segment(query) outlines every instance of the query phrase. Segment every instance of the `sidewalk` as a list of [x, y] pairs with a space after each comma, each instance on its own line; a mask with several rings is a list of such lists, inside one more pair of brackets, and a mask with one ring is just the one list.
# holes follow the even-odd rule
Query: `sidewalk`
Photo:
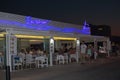
[[120, 59], [120, 56], [113, 56], [104, 58], [99, 58], [95, 60], [94, 59], [94, 63], [101, 63], [101, 64], [113, 62], [119, 59]]
[[[89, 67], [92, 67], [97, 65], [97, 66], [112, 62], [117, 61], [119, 59], [120, 61], [120, 56], [116, 57], [114, 57], [100, 58], [96, 60], [92, 61], [94, 62], [90, 64], [85, 64], [83, 65], [79, 63], [73, 63], [62, 65], [53, 65], [55, 66], [39, 69], [33, 69], [21, 70], [15, 71], [11, 73], [11, 77], [12, 79], [10, 80], [36, 80], [37, 78], [41, 79], [45, 77], [48, 77], [60, 75], [64, 73], [68, 73], [66, 72], [71, 71], [72, 73], [72, 70], [77, 70], [79, 67], [81, 70], [86, 69]], [[6, 80], [4, 79], [0, 79], [1, 80]]]

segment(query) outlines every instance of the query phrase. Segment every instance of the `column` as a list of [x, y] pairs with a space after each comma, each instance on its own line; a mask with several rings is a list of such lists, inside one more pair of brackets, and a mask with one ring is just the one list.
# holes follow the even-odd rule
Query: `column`
[[76, 41], [76, 58], [77, 64], [79, 62], [79, 58], [80, 48], [80, 40], [78, 38]]
[[50, 54], [50, 66], [53, 66], [53, 59], [54, 47], [54, 41], [53, 37], [50, 37], [50, 41], [49, 48], [50, 52], [49, 50]]
[[98, 53], [97, 54], [98, 48], [97, 43], [97, 39], [94, 39], [94, 59], [97, 59]]
[[107, 56], [110, 57], [110, 53], [111, 47], [111, 42], [109, 38], [107, 38], [107, 54], [108, 52]]
[[10, 69], [11, 72], [12, 70], [12, 60], [11, 62], [12, 58], [11, 60], [12, 56], [13, 55], [17, 55], [17, 39], [13, 34], [9, 33], [7, 33], [6, 36], [6, 67], [7, 65]]

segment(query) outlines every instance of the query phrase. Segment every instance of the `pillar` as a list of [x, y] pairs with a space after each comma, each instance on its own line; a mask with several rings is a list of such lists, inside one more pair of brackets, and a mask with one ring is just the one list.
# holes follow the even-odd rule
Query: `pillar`
[[54, 41], [53, 37], [50, 37], [50, 41], [49, 48], [50, 52], [49, 50], [50, 54], [50, 66], [53, 66], [53, 59], [54, 47]]
[[6, 36], [6, 67], [7, 65], [10, 69], [11, 72], [12, 70], [12, 55], [17, 55], [17, 39], [13, 34], [9, 33], [7, 33]]
[[107, 54], [108, 52], [107, 56], [110, 57], [110, 53], [111, 47], [111, 42], [109, 38], [107, 38]]
[[97, 59], [98, 53], [97, 54], [98, 50], [97, 41], [97, 39], [94, 39], [94, 59]]
[[79, 62], [79, 58], [80, 48], [80, 40], [78, 38], [76, 41], [76, 58], [77, 64]]

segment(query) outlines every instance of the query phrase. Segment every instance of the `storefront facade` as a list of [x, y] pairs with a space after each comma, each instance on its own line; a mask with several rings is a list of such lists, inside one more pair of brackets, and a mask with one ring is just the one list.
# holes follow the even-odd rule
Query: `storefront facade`
[[[35, 18], [28, 16], [24, 16], [13, 14], [0, 12], [0, 41], [1, 53], [5, 56], [6, 54], [5, 61], [7, 66], [10, 66], [11, 71], [12, 69], [12, 62], [11, 55], [17, 54], [19, 53], [21, 49], [33, 48], [37, 49], [39, 48], [44, 51], [46, 51], [49, 55], [49, 65], [52, 66], [53, 66], [53, 54], [55, 53], [55, 49], [58, 49], [66, 45], [70, 48], [71, 47], [75, 47], [76, 49], [76, 61], [79, 62], [80, 41], [92, 42], [94, 43], [97, 41], [105, 41], [109, 44], [110, 43], [109, 38], [101, 36], [91, 36], [90, 34], [90, 30], [88, 27], [84, 26], [71, 24], [59, 22], [48, 20]], [[109, 49], [110, 45], [107, 45], [107, 48]]]

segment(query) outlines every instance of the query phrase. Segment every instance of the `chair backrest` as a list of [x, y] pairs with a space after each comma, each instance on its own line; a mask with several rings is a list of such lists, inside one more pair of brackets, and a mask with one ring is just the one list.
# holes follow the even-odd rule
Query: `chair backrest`
[[37, 57], [34, 59], [40, 61], [45, 62], [45, 57], [43, 56], [38, 56], [40, 57]]
[[68, 58], [68, 53], [64, 53], [64, 57], [67, 58]]
[[19, 56], [15, 55], [13, 55], [12, 58], [12, 64], [15, 65], [19, 63], [21, 63], [21, 58]]
[[24, 62], [25, 58], [25, 54], [23, 53], [19, 53], [18, 55], [21, 59], [22, 62]]
[[20, 62], [20, 57], [19, 56], [15, 56], [14, 59], [15, 63], [16, 63]]
[[26, 57], [26, 63], [32, 62], [33, 60], [33, 58], [31, 54], [27, 54]]
[[71, 59], [72, 58], [76, 58], [76, 54], [70, 54]]
[[64, 58], [64, 56], [62, 55], [57, 55], [57, 60], [65, 59]]

